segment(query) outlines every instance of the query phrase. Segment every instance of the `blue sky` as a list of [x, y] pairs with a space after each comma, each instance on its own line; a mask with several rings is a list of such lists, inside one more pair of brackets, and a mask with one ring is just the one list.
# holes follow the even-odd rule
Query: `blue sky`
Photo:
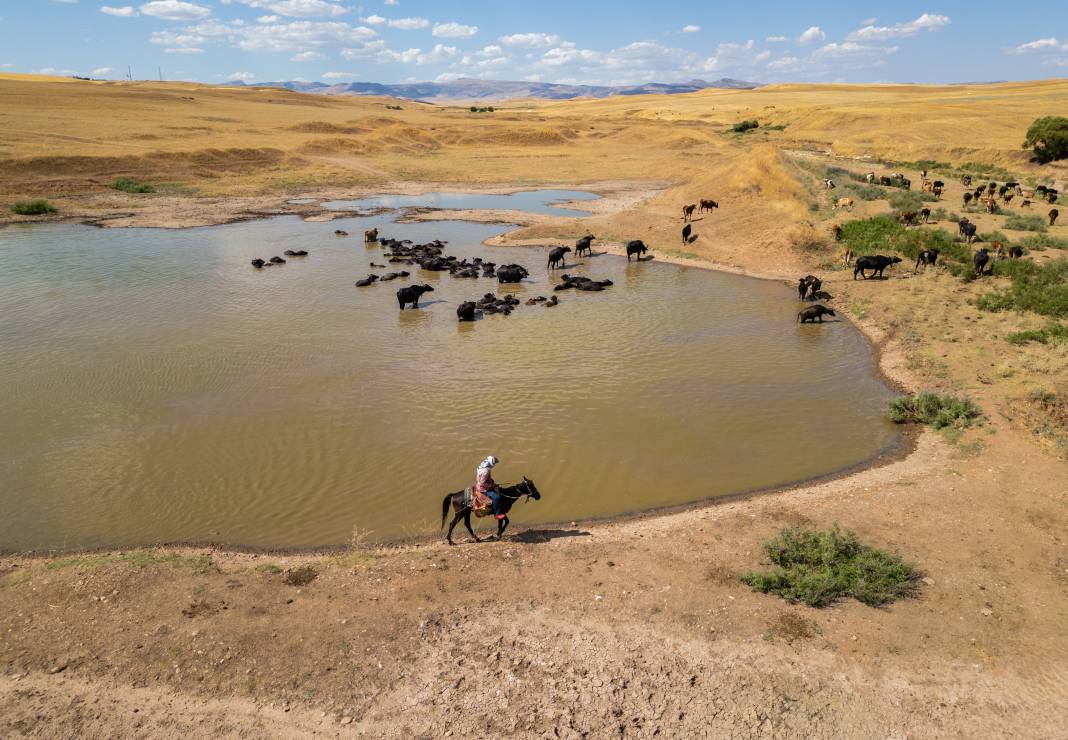
[[122, 77], [131, 64], [135, 78], [155, 77], [158, 66], [166, 78], [208, 82], [293, 80], [394, 82], [440, 80], [468, 77], [601, 84], [627, 84], [729, 76], [753, 81], [948, 82], [1030, 79], [1068, 76], [1068, 12], [1062, 2], [793, 2], [724, 2], [545, 0], [514, 2], [479, 0], [370, 0], [361, 4], [329, 0], [0, 0], [0, 71]]

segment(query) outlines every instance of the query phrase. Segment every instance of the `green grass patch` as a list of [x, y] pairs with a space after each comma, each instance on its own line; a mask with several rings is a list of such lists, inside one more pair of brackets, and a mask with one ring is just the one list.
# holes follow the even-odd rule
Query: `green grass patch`
[[887, 198], [887, 194], [885, 190], [880, 187], [857, 184], [850, 184], [838, 189], [843, 194], [834, 197], [853, 197], [860, 200], [869, 201], [881, 200]]
[[1041, 232], [1047, 232], [1046, 220], [1042, 217], [1037, 215], [1030, 215], [1012, 214], [1004, 221], [1004, 228], [1012, 230]]
[[977, 307], [987, 311], [1022, 310], [1053, 317], [1068, 317], [1068, 260], [1061, 259], [1040, 265], [1028, 260], [1006, 260], [994, 262], [993, 275], [1010, 278], [1013, 284], [1007, 289], [981, 296], [976, 302]]
[[46, 199], [37, 199], [33, 200], [16, 202], [11, 208], [13, 212], [19, 215], [42, 215], [56, 212], [56, 208], [51, 205]]
[[1068, 250], [1068, 239], [1060, 238], [1045, 234], [1032, 234], [1018, 241], [1018, 245], [1023, 247], [1028, 251], [1044, 251], [1048, 249]]
[[896, 399], [889, 404], [888, 415], [891, 421], [898, 424], [913, 423], [927, 424], [937, 429], [943, 429], [948, 427], [963, 428], [970, 426], [982, 416], [981, 410], [969, 399], [962, 397], [925, 392]]
[[755, 571], [742, 575], [741, 580], [757, 591], [776, 594], [792, 603], [800, 602], [813, 607], [826, 607], [843, 598], [852, 597], [870, 606], [879, 607], [917, 592], [920, 574], [914, 567], [899, 557], [860, 543], [854, 532], [841, 532], [836, 526], [829, 530], [819, 531], [800, 528], [784, 529], [763, 548], [776, 569], [769, 571]]
[[842, 240], [858, 255], [900, 253], [914, 261], [921, 251], [928, 249], [939, 249], [943, 260], [970, 264], [972, 257], [971, 249], [966, 245], [955, 241], [953, 235], [943, 229], [931, 228], [905, 229], [895, 218], [888, 216], [877, 216], [872, 218], [848, 222], [842, 225]]
[[1010, 333], [1005, 339], [1013, 344], [1022, 345], [1032, 342], [1043, 344], [1054, 344], [1068, 342], [1068, 324], [1053, 324], [1042, 329]]
[[97, 567], [106, 564], [112, 560], [111, 556], [100, 554], [93, 555], [75, 556], [57, 559], [49, 561], [45, 567], [48, 570], [63, 570], [69, 568], [76, 568], [83, 569]]
[[254, 567], [256, 572], [268, 575], [276, 575], [282, 573], [284, 569], [273, 563], [263, 563]]
[[120, 559], [138, 569], [143, 569], [152, 565], [161, 564], [188, 570], [194, 574], [203, 575], [216, 572], [219, 570], [210, 555], [184, 555], [176, 553], [157, 552], [146, 550], [137, 550], [121, 554]]
[[918, 211], [923, 208], [925, 203], [936, 202], [937, 198], [931, 194], [915, 191], [897, 191], [890, 195], [888, 200], [891, 207], [899, 211]]
[[149, 184], [126, 178], [122, 178], [113, 182], [111, 186], [114, 189], [129, 193], [139, 194], [146, 193], [152, 193], [156, 192], [156, 188]]
[[744, 120], [733, 125], [730, 130], [735, 133], [745, 133], [759, 127], [759, 122], [756, 120]]

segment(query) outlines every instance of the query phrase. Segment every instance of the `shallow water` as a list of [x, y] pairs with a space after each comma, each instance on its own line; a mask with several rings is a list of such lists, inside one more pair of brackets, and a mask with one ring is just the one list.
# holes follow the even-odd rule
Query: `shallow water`
[[[394, 292], [408, 279], [362, 289], [352, 286], [384, 252], [362, 244], [362, 230], [378, 225], [384, 235], [421, 241], [448, 239], [451, 254], [527, 265], [532, 281], [506, 289], [522, 297], [553, 294], [543, 249], [485, 248], [480, 242], [505, 227], [457, 222], [394, 224], [387, 215], [310, 224], [293, 217], [191, 230], [105, 229], [64, 225], [0, 228], [0, 379], [4, 400], [0, 439], [0, 549], [126, 546], [163, 541], [210, 541], [249, 546], [313, 546], [348, 542], [354, 531], [372, 540], [436, 532], [443, 494], [471, 484], [476, 463], [489, 453], [501, 458], [497, 479], [508, 484], [526, 475], [536, 481], [545, 498], [516, 505], [514, 525], [614, 514], [790, 483], [858, 464], [896, 443], [896, 432], [882, 417], [890, 392], [877, 376], [869, 344], [848, 322], [798, 327], [793, 287], [726, 274], [602, 255], [584, 259], [568, 271], [616, 281], [605, 293], [562, 292], [558, 308], [521, 306], [514, 314], [458, 325], [456, 303], [498, 289], [497, 283], [405, 269], [436, 288], [418, 310], [398, 311]], [[258, 272], [248, 262], [289, 249], [307, 249], [311, 256]]]
[[495, 194], [452, 192], [439, 192], [416, 195], [386, 195], [358, 200], [325, 202], [323, 208], [335, 210], [363, 210], [379, 208], [410, 208], [512, 210], [559, 216], [586, 216], [588, 212], [571, 208], [565, 208], [555, 204], [573, 201], [596, 200], [599, 196], [590, 192], [563, 190], [539, 190], [535, 191], [521, 191], [509, 194]]

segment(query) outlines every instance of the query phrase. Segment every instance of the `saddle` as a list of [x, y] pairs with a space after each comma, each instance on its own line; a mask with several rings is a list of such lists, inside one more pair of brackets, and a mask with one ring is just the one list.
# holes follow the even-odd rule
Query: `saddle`
[[492, 502], [490, 498], [484, 494], [477, 492], [473, 488], [469, 487], [464, 490], [463, 503], [465, 507], [469, 507], [477, 517], [483, 517], [492, 515]]

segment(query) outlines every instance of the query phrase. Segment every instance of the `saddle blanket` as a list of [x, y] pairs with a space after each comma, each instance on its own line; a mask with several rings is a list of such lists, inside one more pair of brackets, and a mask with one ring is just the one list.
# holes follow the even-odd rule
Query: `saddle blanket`
[[491, 515], [492, 500], [487, 496], [477, 492], [473, 488], [467, 487], [464, 491], [463, 506], [470, 507], [477, 517], [482, 517]]

